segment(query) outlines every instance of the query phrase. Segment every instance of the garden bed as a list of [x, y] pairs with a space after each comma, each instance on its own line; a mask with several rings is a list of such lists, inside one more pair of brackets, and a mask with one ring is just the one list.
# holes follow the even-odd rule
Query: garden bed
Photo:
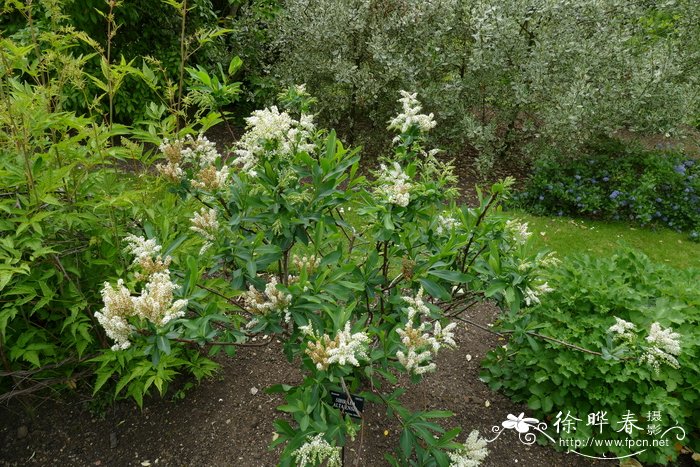
[[[88, 398], [79, 392], [70, 400], [42, 402], [40, 398], [26, 401], [37, 405], [35, 418], [27, 415], [18, 400], [0, 410], [0, 463], [9, 466], [34, 465], [136, 466], [145, 465], [201, 465], [274, 466], [280, 455], [267, 449], [274, 432], [275, 407], [283, 403], [280, 395], [267, 395], [263, 389], [275, 383], [298, 383], [301, 377], [297, 365], [289, 364], [283, 355], [280, 344], [274, 341], [268, 347], [242, 347], [236, 357], [218, 359], [223, 366], [217, 376], [190, 390], [184, 400], [147, 399], [141, 412], [132, 401], [119, 402], [101, 414], [90, 411]], [[485, 437], [491, 438], [491, 426], [499, 426], [509, 414], [519, 414], [527, 409], [494, 392], [479, 380], [480, 361], [489, 349], [501, 344], [499, 338], [476, 328], [461, 324], [458, 335], [459, 349], [444, 352], [438, 359], [438, 370], [419, 385], [411, 387], [404, 399], [409, 407], [416, 409], [449, 409], [456, 417], [446, 420], [449, 426], [462, 426], [466, 431], [459, 436], [462, 440], [471, 429], [478, 429]], [[550, 446], [525, 446], [518, 440], [515, 432], [506, 432], [490, 446], [485, 466], [541, 465], [557, 466], [615, 465], [618, 461], [595, 461], [556, 451]], [[386, 417], [379, 407], [366, 404], [363, 441], [360, 445], [360, 437], [346, 449], [345, 465], [378, 466], [386, 464], [382, 456], [398, 445], [399, 430], [394, 420]], [[497, 310], [488, 304], [473, 309], [469, 317], [482, 325], [493, 321]]]

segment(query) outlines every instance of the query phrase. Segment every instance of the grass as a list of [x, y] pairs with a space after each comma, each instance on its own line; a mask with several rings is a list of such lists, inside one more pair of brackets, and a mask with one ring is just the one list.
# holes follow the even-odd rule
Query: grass
[[504, 214], [528, 223], [532, 241], [536, 247], [545, 248], [556, 251], [561, 258], [576, 254], [588, 254], [596, 256], [609, 256], [623, 245], [631, 246], [642, 251], [653, 260], [679, 268], [700, 267], [700, 244], [690, 241], [686, 233], [678, 233], [664, 228], [654, 229], [636, 227], [620, 222], [595, 221], [558, 217], [540, 217], [521, 211], [509, 211]]

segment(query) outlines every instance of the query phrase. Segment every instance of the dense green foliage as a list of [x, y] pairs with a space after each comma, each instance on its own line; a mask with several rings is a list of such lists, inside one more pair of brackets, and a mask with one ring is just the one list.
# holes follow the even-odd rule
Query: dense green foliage
[[[698, 449], [698, 422], [700, 415], [700, 397], [697, 388], [700, 383], [699, 346], [700, 294], [696, 286], [700, 275], [698, 269], [683, 271], [654, 263], [642, 255], [628, 249], [607, 258], [594, 258], [583, 256], [568, 260], [548, 274], [548, 282], [554, 289], [541, 304], [518, 313], [504, 315], [496, 329], [513, 333], [507, 345], [490, 353], [484, 363], [482, 378], [491, 388], [504, 391], [516, 400], [525, 402], [541, 420], [562, 411], [583, 420], [568, 437], [583, 439], [596, 435], [597, 428], [586, 425], [586, 414], [605, 411], [610, 424], [599, 437], [607, 439], [652, 439], [645, 430], [652, 421], [645, 418], [648, 412], [661, 411], [661, 425], [667, 428], [678, 425], [684, 428], [688, 437], [683, 443]], [[662, 364], [658, 373], [640, 361], [643, 355], [644, 335], [621, 344], [609, 329], [616, 324], [615, 316], [632, 323], [639, 329], [648, 329], [655, 321], [680, 333], [681, 352], [678, 357], [679, 369]], [[638, 457], [642, 461], [664, 463], [677, 456], [674, 439], [667, 448], [651, 447]], [[628, 410], [635, 414], [642, 430], [635, 430], [633, 435], [617, 431], [621, 418]], [[621, 455], [630, 454], [630, 447], [581, 448], [582, 453], [601, 455], [608, 451]], [[594, 355], [554, 342], [533, 337], [533, 333], [565, 341], [602, 354]]]
[[420, 90], [427, 108], [439, 116], [438, 136], [443, 144], [448, 141], [461, 150], [466, 144], [479, 152], [478, 166], [485, 170], [508, 155], [537, 157], [543, 148], [555, 147], [568, 156], [576, 156], [580, 145], [623, 128], [642, 133], [681, 134], [698, 119], [698, 69], [692, 65], [700, 59], [699, 12], [695, 0], [641, 2], [584, 0], [440, 1], [395, 0], [295, 1], [284, 2], [284, 6], [265, 30], [270, 39], [268, 60], [271, 80], [278, 83], [304, 82], [319, 101], [322, 122], [341, 122], [348, 134], [375, 147], [392, 112], [391, 97], [402, 88]]
[[690, 231], [691, 238], [698, 239], [700, 227], [700, 164], [684, 155], [666, 151], [651, 151], [618, 142], [608, 142], [589, 149], [589, 155], [573, 160], [557, 156], [542, 158], [536, 164], [523, 192], [517, 196], [516, 204], [536, 214], [557, 215], [576, 215], [601, 219], [622, 220], [641, 225], [660, 225], [678, 231]]
[[[154, 192], [144, 182], [157, 182], [136, 172], [151, 160], [153, 151], [145, 149], [149, 143], [160, 142], [162, 133], [173, 131], [179, 123], [163, 104], [145, 107], [147, 119], [134, 129], [112, 123], [111, 114], [99, 105], [91, 107], [90, 116], [79, 116], [71, 110], [70, 97], [77, 88], [87, 93], [86, 82], [98, 83], [104, 93], [93, 101], [85, 97], [85, 103], [116, 97], [127, 74], [148, 82], [149, 75], [122, 62], [108, 63], [103, 55], [102, 80], [85, 72], [87, 57], [72, 54], [79, 43], [92, 43], [89, 37], [77, 31], [60, 29], [60, 10], [52, 10], [50, 2], [34, 7], [31, 2], [10, 10], [26, 19], [28, 25], [10, 38], [0, 37], [0, 199], [0, 354], [2, 399], [48, 387], [75, 389], [81, 379], [94, 373], [95, 365], [91, 359], [109, 345], [94, 316], [103, 304], [99, 291], [103, 283], [128, 268], [122, 259], [123, 237], [131, 230], [160, 224], [164, 209], [168, 206], [167, 196], [160, 196], [154, 206]], [[173, 366], [200, 376], [211, 371], [211, 363], [199, 358], [198, 352], [186, 351], [163, 359], [161, 367], [168, 367], [169, 377], [161, 379], [166, 383], [174, 376]], [[200, 86], [184, 97], [213, 95], [211, 109], [221, 101], [214, 92], [235, 84], [227, 82], [221, 86]], [[134, 364], [130, 359], [120, 359], [114, 373], [133, 376]], [[219, 114], [203, 113], [196, 126], [203, 130], [219, 121]], [[183, 131], [195, 131], [180, 120]], [[168, 386], [157, 381], [158, 388], [164, 391]], [[110, 367], [101, 355], [102, 368]], [[145, 382], [153, 374], [140, 374]]]

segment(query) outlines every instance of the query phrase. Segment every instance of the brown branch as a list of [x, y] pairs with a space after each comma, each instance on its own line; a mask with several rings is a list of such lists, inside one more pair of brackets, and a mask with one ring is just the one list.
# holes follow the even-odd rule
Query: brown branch
[[[603, 356], [602, 353], [591, 350], [548, 336], [530, 331], [525, 331], [525, 334], [534, 337], [552, 342], [586, 353], [598, 356]], [[459, 320], [500, 337], [504, 337], [515, 333], [515, 331], [507, 331], [498, 332], [465, 318], [454, 316], [455, 319]]]

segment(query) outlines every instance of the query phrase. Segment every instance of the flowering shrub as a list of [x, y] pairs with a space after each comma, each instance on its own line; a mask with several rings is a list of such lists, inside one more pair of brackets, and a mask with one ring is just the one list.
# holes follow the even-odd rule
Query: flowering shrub
[[[391, 389], [400, 373], [408, 374], [414, 383], [436, 368], [436, 353], [456, 347], [454, 320], [480, 300], [492, 298], [515, 313], [528, 298], [543, 292], [538, 264], [552, 260], [547, 255], [530, 255], [523, 244], [526, 228], [489, 215], [508, 196], [511, 179], [494, 185], [475, 208], [457, 207], [452, 168], [423, 150], [424, 135], [433, 125], [431, 115], [421, 114], [415, 95], [403, 93], [404, 112], [389, 124], [401, 132], [395, 140], [394, 155], [383, 160], [374, 181], [357, 176], [359, 155], [343, 146], [333, 132], [318, 130], [306, 110], [309, 98], [299, 86], [294, 90], [297, 106], [284, 111], [276, 107], [252, 113], [246, 133], [234, 147], [234, 156], [224, 162], [204, 138], [174, 139], [163, 144], [160, 171], [184, 199], [202, 206], [193, 210], [192, 229], [196, 235], [170, 251], [194, 251], [182, 273], [169, 272], [177, 262], [161, 252], [153, 238], [129, 237], [130, 252], [136, 256], [134, 278], [104, 287], [105, 307], [106, 328], [120, 348], [141, 349], [158, 364], [160, 356], [197, 345], [230, 350], [261, 333], [280, 335], [288, 357], [301, 363], [306, 378], [297, 386], [277, 385], [268, 390], [284, 393], [287, 402], [278, 408], [289, 415], [275, 422], [277, 436], [272, 445], [285, 444], [281, 464], [314, 465], [322, 460], [337, 466], [340, 448], [356, 437], [357, 422], [331, 405], [330, 391], [358, 394], [369, 403], [386, 404], [388, 416], [396, 417], [402, 426], [400, 447], [386, 458], [394, 465], [409, 463], [475, 465], [487, 454], [482, 440], [474, 432], [464, 445], [456, 441], [459, 430], [446, 430], [432, 420], [451, 416], [447, 411], [410, 412], [399, 400], [405, 389]], [[201, 167], [222, 174], [222, 184], [204, 184]], [[159, 306], [159, 312], [140, 312], [140, 300]], [[134, 284], [141, 292], [132, 293], [125, 284]]]
[[[630, 438], [649, 441], [649, 447], [637, 457], [643, 462], [665, 464], [678, 455], [675, 437], [667, 446], [652, 446], [648, 424], [669, 427], [677, 425], [685, 430], [686, 436], [682, 443], [698, 451], [697, 422], [700, 412], [700, 396], [697, 390], [700, 379], [699, 354], [700, 294], [696, 286], [700, 270], [681, 271], [653, 263], [640, 253], [624, 250], [609, 258], [595, 259], [586, 256], [568, 260], [548, 273], [547, 278], [554, 288], [541, 303], [518, 314], [505, 316], [497, 329], [512, 334], [506, 345], [489, 353], [484, 362], [482, 377], [493, 389], [502, 390], [518, 401], [526, 402], [541, 420], [558, 412], [575, 414], [606, 413], [610, 428], [601, 436], [594, 425], [582, 423], [564, 436], [584, 440], [592, 436], [618, 440]], [[617, 455], [629, 455], [632, 451], [624, 445], [588, 447], [578, 450], [583, 454], [600, 456], [610, 451]], [[631, 434], [616, 428], [628, 411], [636, 415], [640, 429]], [[648, 420], [649, 412], [661, 414], [659, 420]], [[575, 344], [578, 349], [562, 345], [562, 341]], [[532, 334], [548, 336], [547, 340]]]
[[679, 231], [689, 231], [691, 238], [698, 240], [700, 233], [700, 165], [694, 160], [677, 153], [643, 150], [613, 142], [594, 147], [591, 151], [592, 155], [573, 160], [558, 157], [544, 158], [535, 164], [534, 171], [523, 192], [517, 195], [514, 200], [516, 204], [535, 213], [550, 215], [569, 215], [628, 221], [636, 224], [664, 226]]

